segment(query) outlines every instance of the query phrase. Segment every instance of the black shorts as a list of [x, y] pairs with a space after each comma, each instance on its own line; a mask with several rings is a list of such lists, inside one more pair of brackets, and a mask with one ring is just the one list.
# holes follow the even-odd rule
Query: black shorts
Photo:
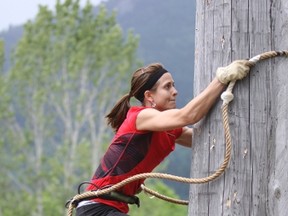
[[101, 203], [92, 203], [94, 204], [90, 204], [79, 207], [76, 210], [76, 216], [130, 216], [126, 214], [121, 212], [115, 208]]

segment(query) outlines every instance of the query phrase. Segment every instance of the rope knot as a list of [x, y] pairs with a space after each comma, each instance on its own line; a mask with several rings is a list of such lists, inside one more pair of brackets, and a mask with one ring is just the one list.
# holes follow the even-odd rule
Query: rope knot
[[223, 104], [228, 104], [234, 99], [234, 95], [231, 93], [233, 92], [227, 91], [223, 92], [221, 95], [221, 99], [223, 100]]
[[81, 200], [78, 200], [74, 198], [72, 198], [66, 202], [65, 207], [68, 208], [69, 208], [70, 204], [73, 208], [76, 208]]

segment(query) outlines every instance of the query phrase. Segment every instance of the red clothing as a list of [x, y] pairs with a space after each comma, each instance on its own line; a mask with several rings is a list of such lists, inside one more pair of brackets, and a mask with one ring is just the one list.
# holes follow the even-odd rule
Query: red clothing
[[[98, 190], [93, 184], [99, 188], [102, 188], [109, 185], [113, 185], [136, 174], [150, 172], [171, 152], [175, 149], [175, 140], [182, 134], [182, 128], [169, 131], [160, 132], [144, 131], [140, 131], [136, 129], [136, 118], [140, 111], [147, 107], [132, 107], [128, 112], [125, 120], [117, 132], [104, 156], [91, 181], [93, 183], [88, 186], [86, 190]], [[140, 188], [140, 186], [144, 181], [144, 179], [132, 182], [119, 189], [120, 192], [127, 195], [135, 195]], [[118, 209], [123, 213], [127, 213], [129, 209], [126, 203], [101, 199], [98, 198], [94, 200], [114, 207]]]

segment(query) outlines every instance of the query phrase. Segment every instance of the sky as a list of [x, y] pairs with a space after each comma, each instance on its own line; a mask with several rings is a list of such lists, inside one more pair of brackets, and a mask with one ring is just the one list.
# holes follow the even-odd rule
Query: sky
[[[25, 23], [29, 20], [33, 19], [36, 15], [38, 11], [38, 5], [47, 5], [50, 9], [54, 9], [57, 0], [0, 0], [0, 31], [7, 30], [10, 26], [21, 25]], [[90, 0], [90, 1], [93, 5], [97, 5], [104, 0]], [[85, 5], [85, 4], [87, 0], [80, 0], [80, 5]], [[61, 3], [64, 0], [60, 0]]]

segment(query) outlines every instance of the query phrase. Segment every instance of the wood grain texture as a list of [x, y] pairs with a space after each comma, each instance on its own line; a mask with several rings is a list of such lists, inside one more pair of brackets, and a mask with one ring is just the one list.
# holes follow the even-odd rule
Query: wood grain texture
[[[204, 185], [190, 185], [190, 193], [189, 216], [214, 215], [237, 215], [241, 216], [254, 215], [260, 216], [280, 215], [288, 215], [288, 185], [287, 181], [288, 177], [288, 98], [288, 58], [280, 57], [259, 62], [251, 71], [250, 76], [241, 81], [237, 82], [233, 91], [235, 98], [230, 105], [229, 112], [232, 141], [232, 158], [225, 174], [215, 181]], [[199, 94], [214, 77], [217, 67], [227, 65], [237, 59], [249, 58], [266, 51], [275, 50], [288, 50], [288, 0], [273, 0], [269, 1], [251, 0], [220, 1], [206, 0], [197, 1], [195, 41], [194, 95]], [[205, 118], [194, 126], [191, 171], [191, 178], [204, 177], [210, 175], [219, 167], [223, 160], [225, 147], [221, 111], [221, 100], [215, 106]]]

